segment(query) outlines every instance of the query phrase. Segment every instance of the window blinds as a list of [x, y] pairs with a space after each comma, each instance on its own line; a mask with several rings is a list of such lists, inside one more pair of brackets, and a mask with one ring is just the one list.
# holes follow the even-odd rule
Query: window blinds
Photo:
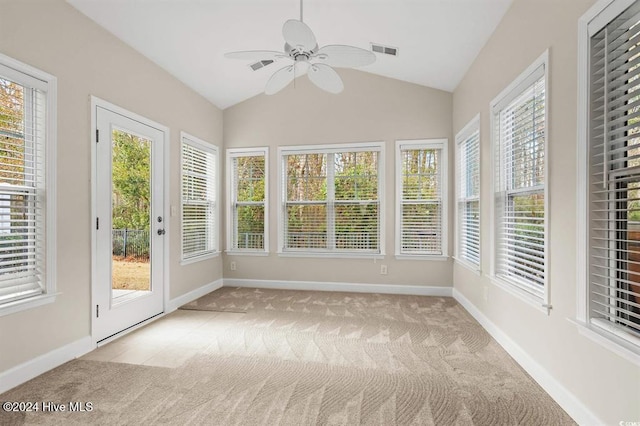
[[379, 210], [380, 206], [378, 196], [378, 152], [366, 151], [364, 152], [342, 152], [333, 154], [334, 174], [334, 204], [333, 208], [334, 216], [335, 248], [341, 250], [366, 251], [379, 252]]
[[401, 254], [443, 255], [442, 244], [443, 228], [442, 179], [442, 147], [430, 147], [406, 144], [400, 146], [401, 166], [401, 211], [400, 238]]
[[326, 149], [321, 152], [298, 153], [283, 155], [284, 184], [285, 190], [284, 215], [284, 251], [325, 251], [371, 253], [379, 253], [380, 249], [379, 152], [366, 150], [351, 150], [347, 148], [343, 151]]
[[258, 155], [249, 155], [235, 156], [231, 159], [232, 175], [232, 211], [233, 229], [232, 250], [257, 250], [261, 251], [265, 249], [265, 192], [266, 186], [265, 157], [263, 153]]
[[12, 70], [0, 66], [0, 305], [44, 293], [46, 288], [45, 273], [45, 136], [46, 91], [41, 88], [42, 82], [25, 76], [19, 79], [5, 76]]
[[217, 250], [216, 230], [217, 225], [216, 210], [217, 195], [216, 186], [216, 164], [217, 160], [215, 150], [203, 147], [186, 138], [183, 138], [182, 149], [182, 251], [183, 259], [188, 259], [212, 253]]
[[545, 292], [546, 255], [545, 250], [545, 150], [546, 107], [545, 78], [544, 66], [540, 66], [500, 105], [494, 110], [497, 143], [495, 151], [496, 192], [495, 196], [496, 232], [495, 275], [511, 283], [540, 298], [544, 298]]
[[328, 203], [327, 196], [328, 178], [326, 154], [312, 153], [314, 154], [298, 154], [285, 156], [286, 180], [285, 225], [285, 249], [327, 249], [329, 245], [327, 235], [329, 226], [327, 213]]
[[590, 38], [590, 143], [589, 246], [589, 313], [594, 323], [638, 336], [640, 332], [640, 93], [640, 4], [637, 2]]
[[480, 265], [480, 217], [479, 202], [480, 179], [479, 130], [476, 124], [469, 134], [462, 137], [458, 144], [456, 171], [457, 169], [458, 195], [457, 205], [458, 213], [458, 254], [459, 258], [477, 267]]

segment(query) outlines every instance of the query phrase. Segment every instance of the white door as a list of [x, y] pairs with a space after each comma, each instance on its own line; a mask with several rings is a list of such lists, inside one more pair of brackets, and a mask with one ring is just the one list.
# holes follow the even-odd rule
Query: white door
[[95, 204], [95, 243], [93, 295], [93, 337], [95, 341], [100, 341], [163, 312], [164, 286], [163, 268], [165, 221], [163, 209], [164, 179], [164, 132], [138, 120], [96, 105], [96, 144], [94, 200]]

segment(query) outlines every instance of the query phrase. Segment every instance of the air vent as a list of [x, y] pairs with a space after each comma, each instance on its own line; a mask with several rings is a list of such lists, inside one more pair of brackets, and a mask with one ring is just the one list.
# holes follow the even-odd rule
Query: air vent
[[380, 44], [372, 43], [371, 44], [371, 49], [373, 52], [394, 56], [398, 56], [398, 48], [394, 47], [386, 46]]
[[274, 62], [273, 60], [264, 60], [251, 64], [250, 66], [253, 71], [256, 71]]

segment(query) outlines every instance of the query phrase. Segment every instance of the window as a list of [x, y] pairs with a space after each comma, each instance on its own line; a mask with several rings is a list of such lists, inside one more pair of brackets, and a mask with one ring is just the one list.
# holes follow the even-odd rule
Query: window
[[181, 136], [182, 142], [181, 150], [182, 188], [182, 261], [199, 260], [218, 253], [218, 174], [218, 152], [216, 147], [183, 132]]
[[[586, 121], [583, 118], [586, 167], [582, 167], [589, 184], [584, 186], [586, 211], [586, 276], [581, 281], [585, 283], [586, 320], [601, 333], [615, 341], [620, 340], [636, 354], [640, 354], [640, 86], [639, 46], [640, 1], [631, 5], [613, 1], [598, 18], [589, 23], [585, 36], [588, 65], [584, 67], [588, 72], [585, 93], [591, 101], [587, 107]], [[608, 22], [603, 22], [602, 16], [608, 17]]]
[[479, 116], [475, 117], [456, 137], [456, 188], [457, 208], [456, 212], [457, 218], [456, 259], [468, 264], [478, 271], [480, 267], [480, 204], [479, 200], [480, 186]]
[[547, 154], [546, 75], [548, 56], [546, 52], [492, 103], [492, 141], [494, 156], [494, 203], [493, 208], [494, 220], [492, 268], [492, 275], [500, 283], [506, 283], [510, 289], [518, 289], [517, 293], [538, 306], [548, 309], [547, 290], [547, 234], [546, 219], [547, 215], [546, 166]]
[[397, 195], [396, 228], [396, 255], [447, 257], [447, 228], [446, 224], [447, 212], [447, 139], [430, 140], [397, 141], [396, 146], [396, 187]]
[[238, 252], [255, 253], [268, 251], [267, 232], [268, 217], [267, 200], [267, 183], [268, 169], [267, 148], [253, 148], [251, 149], [231, 149], [227, 151], [227, 168], [229, 175], [228, 183], [229, 211], [228, 215], [229, 227], [229, 234], [228, 247], [231, 252]]
[[281, 190], [281, 229], [279, 246], [282, 253], [298, 253], [383, 254], [382, 188], [383, 178], [383, 143], [312, 147], [289, 147], [280, 149], [282, 177]]
[[55, 110], [56, 78], [5, 56], [0, 55], [0, 315], [53, 301], [55, 290], [55, 133]]

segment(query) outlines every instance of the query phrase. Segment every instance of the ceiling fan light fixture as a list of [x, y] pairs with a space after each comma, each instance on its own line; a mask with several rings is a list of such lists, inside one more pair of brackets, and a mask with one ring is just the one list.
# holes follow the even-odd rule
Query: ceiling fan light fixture
[[295, 71], [296, 77], [306, 74], [308, 72], [311, 65], [308, 61], [309, 60], [297, 60], [295, 64]]

